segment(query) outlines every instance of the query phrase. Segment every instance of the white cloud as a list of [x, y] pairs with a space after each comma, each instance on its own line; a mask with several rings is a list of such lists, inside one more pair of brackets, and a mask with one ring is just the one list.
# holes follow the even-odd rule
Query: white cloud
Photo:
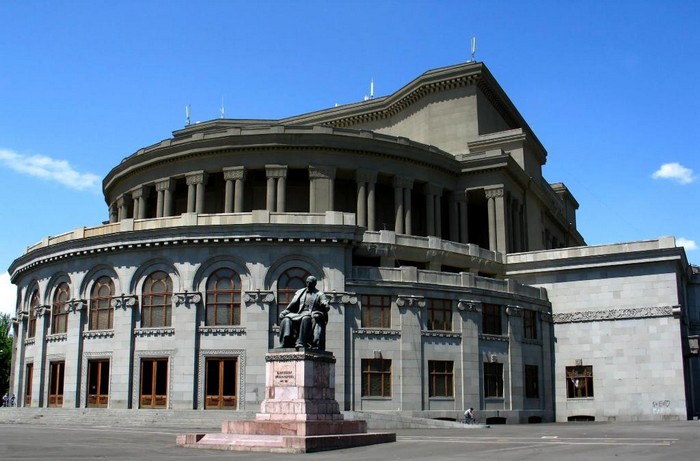
[[82, 173], [75, 170], [67, 161], [55, 159], [41, 155], [35, 155], [27, 156], [8, 150], [0, 149], [0, 164], [17, 172], [45, 180], [57, 182], [72, 189], [79, 190], [98, 190], [101, 178], [97, 175], [90, 173]]
[[10, 314], [12, 318], [15, 314], [16, 300], [16, 286], [10, 282], [10, 276], [8, 272], [0, 274], [0, 314]]
[[679, 247], [684, 247], [687, 251], [697, 250], [698, 246], [694, 240], [691, 240], [681, 237], [677, 239], [676, 240], [676, 246]]
[[666, 179], [674, 181], [684, 185], [693, 182], [695, 178], [692, 169], [683, 166], [676, 162], [662, 164], [659, 169], [652, 174], [653, 179]]

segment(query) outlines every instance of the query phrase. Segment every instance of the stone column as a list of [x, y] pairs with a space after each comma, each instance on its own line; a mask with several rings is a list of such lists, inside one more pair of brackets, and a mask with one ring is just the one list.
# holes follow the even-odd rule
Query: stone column
[[196, 207], [195, 211], [198, 213], [204, 213], [205, 197], [206, 174], [202, 174], [202, 180], [196, 184]]
[[87, 305], [87, 301], [82, 299], [72, 299], [67, 302], [65, 307], [68, 312], [66, 341], [65, 346], [64, 392], [63, 408], [76, 408], [80, 406], [80, 390], [83, 383], [80, 382], [81, 369], [82, 349], [84, 322], [86, 315]]
[[131, 191], [131, 195], [133, 200], [133, 215], [134, 219], [146, 219], [146, 212], [145, 199], [147, 194], [147, 190], [143, 185]]
[[[198, 332], [197, 311], [202, 302], [202, 295], [197, 292], [185, 292], [183, 293], [173, 293], [172, 300], [172, 326], [177, 333], [177, 350], [173, 357], [173, 368], [193, 375], [197, 374], [198, 347], [197, 343]], [[180, 380], [179, 385], [175, 386], [172, 393], [169, 397], [171, 408], [175, 410], [191, 410], [195, 408], [195, 394], [196, 384], [194, 379]], [[204, 382], [199, 384], [203, 386]]]
[[440, 238], [442, 238], [442, 220], [441, 197], [442, 191], [440, 188], [435, 195], [435, 235]]
[[504, 207], [503, 198], [504, 192], [502, 187], [488, 188], [485, 191], [488, 202], [489, 239], [489, 249], [493, 251], [506, 251], [506, 246], [504, 214]]
[[286, 188], [286, 183], [283, 179], [280, 186], [279, 180], [287, 177], [287, 166], [279, 165], [266, 165], [267, 184], [266, 205], [266, 209], [272, 212], [276, 211], [284, 213], [286, 200], [285, 192]]
[[481, 330], [482, 306], [480, 301], [469, 299], [460, 299], [456, 305], [461, 317], [461, 325], [462, 339], [461, 343], [462, 353], [462, 375], [458, 378], [462, 385], [462, 405], [458, 408], [480, 408], [481, 396], [480, 390], [481, 386], [482, 364], [479, 349], [479, 331]]
[[394, 193], [395, 215], [395, 234], [404, 234], [404, 213], [403, 192], [402, 181], [400, 177], [395, 177], [393, 181]]
[[459, 212], [460, 241], [460, 242], [465, 244], [469, 242], [468, 229], [468, 196], [465, 190], [464, 194], [459, 194], [458, 198]]
[[14, 393], [16, 397], [16, 401], [15, 405], [18, 407], [24, 407], [24, 392], [26, 385], [26, 363], [25, 359], [26, 341], [28, 333], [29, 323], [29, 313], [26, 311], [21, 311], [17, 317], [16, 329], [14, 327], [14, 339], [16, 348], [15, 352], [16, 354], [12, 363], [12, 369], [11, 374], [15, 377], [10, 379], [10, 392]]
[[157, 193], [157, 207], [156, 216], [161, 217], [172, 216], [172, 196], [171, 192], [174, 187], [174, 181], [169, 178], [157, 181], [155, 186]]
[[196, 184], [198, 180], [198, 176], [197, 173], [190, 174], [186, 175], [186, 183], [188, 187], [187, 204], [187, 212], [191, 213], [195, 212], [196, 206]]
[[235, 167], [231, 167], [223, 168], [223, 174], [226, 182], [225, 189], [225, 200], [224, 211], [225, 213], [238, 212], [242, 212], [243, 200], [243, 182], [245, 179], [246, 172], [245, 167], [239, 166]]
[[357, 224], [360, 227], [367, 227], [367, 214], [366, 205], [367, 201], [366, 196], [366, 182], [358, 181], [357, 184], [357, 206], [356, 210]]
[[277, 180], [277, 202], [276, 204], [277, 212], [286, 212], [286, 176], [280, 176]]
[[333, 211], [334, 207], [334, 190], [333, 185], [336, 173], [336, 169], [332, 167], [318, 166], [309, 166], [310, 190], [310, 212], [318, 212]]
[[404, 222], [404, 229], [406, 234], [411, 235], [412, 233], [412, 206], [411, 202], [412, 184], [411, 184], [404, 188], [404, 215], [405, 213]]
[[509, 305], [506, 309], [506, 313], [508, 320], [509, 352], [509, 371], [508, 369], [510, 385], [509, 388], [509, 398], [510, 404], [506, 408], [513, 410], [520, 410], [524, 408], [524, 397], [525, 393], [524, 384], [524, 370], [522, 352], [522, 333], [523, 329], [522, 318], [522, 310], [519, 306]]
[[375, 187], [377, 176], [377, 172], [366, 170], [357, 170], [356, 175], [356, 180], [358, 185], [357, 214], [358, 225], [362, 227], [367, 227], [368, 230], [372, 231], [376, 230], [375, 194]]
[[459, 228], [458, 224], [459, 218], [459, 206], [457, 198], [458, 192], [454, 191], [449, 194], [449, 239], [452, 241], [459, 242]]
[[[392, 364], [392, 374], [396, 372], [396, 377], [394, 390], [399, 392], [397, 401], [401, 404], [400, 411], [419, 411], [424, 410], [423, 405], [424, 400], [422, 380], [423, 373], [422, 354], [422, 338], [421, 331], [426, 328], [423, 321], [426, 302], [422, 296], [406, 295], [397, 295], [396, 304], [398, 309], [401, 334], [399, 338], [401, 344], [399, 348], [399, 361], [396, 365]], [[413, 270], [413, 275], [418, 274]]]
[[115, 201], [109, 206], [109, 222], [112, 223], [118, 222], [118, 207]]
[[[114, 310], [113, 323], [113, 329], [114, 335], [112, 339], [113, 349], [110, 365], [110, 386], [109, 407], [115, 409], [123, 409], [132, 408], [133, 390], [134, 380], [138, 380], [139, 376], [133, 376], [134, 342], [134, 323], [133, 310], [137, 308], [137, 296], [124, 294], [112, 298], [111, 303]], [[138, 401], [135, 405], [138, 409]]]
[[425, 211], [426, 227], [428, 235], [437, 235], [435, 231], [435, 194], [438, 188], [435, 184], [426, 184], [424, 189], [425, 193]]
[[369, 231], [377, 231], [376, 222], [375, 197], [376, 175], [375, 180], [367, 183], [367, 226]]
[[51, 318], [51, 305], [42, 305], [35, 309], [36, 322], [34, 351], [36, 351], [34, 358], [33, 367], [31, 407], [43, 407], [48, 402], [44, 402], [44, 389], [49, 384], [45, 382], [46, 370], [46, 341], [47, 331], [50, 326]]
[[118, 214], [118, 221], [121, 221], [128, 218], [127, 213], [128, 213], [128, 209], [126, 201], [126, 194], [122, 194], [117, 200]]

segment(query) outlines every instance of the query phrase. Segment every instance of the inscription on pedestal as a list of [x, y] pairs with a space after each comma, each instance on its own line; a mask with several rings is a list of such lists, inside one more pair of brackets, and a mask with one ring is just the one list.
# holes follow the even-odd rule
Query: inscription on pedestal
[[295, 363], [288, 363], [280, 362], [282, 363], [277, 363], [273, 372], [273, 386], [296, 386], [296, 380]]

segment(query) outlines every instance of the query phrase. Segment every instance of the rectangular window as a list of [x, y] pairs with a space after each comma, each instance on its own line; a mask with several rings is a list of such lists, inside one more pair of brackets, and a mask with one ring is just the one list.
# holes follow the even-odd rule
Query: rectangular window
[[593, 377], [592, 366], [575, 366], [573, 367], [566, 367], [567, 398], [586, 398], [593, 397]]
[[388, 329], [391, 325], [391, 318], [390, 314], [391, 310], [391, 297], [382, 295], [361, 295], [362, 321], [362, 328], [383, 328]]
[[429, 397], [454, 397], [454, 386], [453, 361], [428, 361], [429, 375]]
[[524, 369], [525, 389], [525, 398], [539, 398], [539, 381], [538, 366], [534, 365], [525, 365]]
[[499, 305], [484, 303], [482, 309], [482, 333], [487, 334], [498, 335], [502, 335], [501, 309]]
[[428, 322], [427, 329], [429, 330], [452, 331], [452, 304], [450, 300], [438, 299], [430, 299], [428, 306]]
[[503, 398], [503, 364], [499, 363], [483, 363], [484, 375], [484, 396], [487, 398]]
[[524, 338], [529, 339], [537, 339], [537, 312], [532, 310], [525, 309], [523, 312], [523, 332]]
[[379, 359], [362, 359], [361, 363], [362, 371], [362, 388], [361, 395], [364, 397], [391, 397], [391, 360]]

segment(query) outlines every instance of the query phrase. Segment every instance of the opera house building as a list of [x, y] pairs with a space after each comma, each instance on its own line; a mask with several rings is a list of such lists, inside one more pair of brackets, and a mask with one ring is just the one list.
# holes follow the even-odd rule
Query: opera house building
[[330, 302], [325, 348], [336, 357], [335, 390], [340, 409], [453, 420], [473, 406], [482, 421], [507, 424], [555, 421], [685, 420], [700, 415], [698, 336], [700, 332], [700, 275], [672, 237], [588, 247], [576, 227], [577, 200], [563, 182], [549, 182], [541, 175], [548, 153], [483, 62], [469, 62], [428, 71], [390, 95], [278, 120], [220, 119], [184, 126], [167, 139], [142, 148], [115, 165], [102, 182], [106, 205], [103, 225], [75, 229], [32, 245], [8, 270], [18, 291], [11, 390], [23, 407], [257, 411], [265, 394], [265, 353], [278, 346], [279, 313], [311, 274]]

